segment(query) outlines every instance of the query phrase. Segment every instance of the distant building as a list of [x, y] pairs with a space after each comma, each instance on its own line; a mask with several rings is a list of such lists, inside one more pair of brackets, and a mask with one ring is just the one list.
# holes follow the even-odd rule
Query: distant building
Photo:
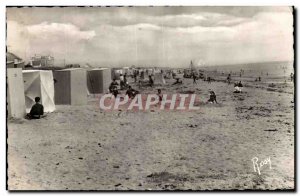
[[21, 58], [14, 54], [10, 52], [7, 52], [6, 55], [6, 62], [7, 68], [21, 68], [23, 69], [25, 64], [23, 60]]
[[68, 64], [64, 67], [69, 68], [80, 68], [80, 65], [78, 64]]
[[31, 65], [34, 67], [49, 67], [54, 66], [54, 57], [53, 57], [49, 55], [47, 56], [36, 55], [32, 57], [31, 58]]

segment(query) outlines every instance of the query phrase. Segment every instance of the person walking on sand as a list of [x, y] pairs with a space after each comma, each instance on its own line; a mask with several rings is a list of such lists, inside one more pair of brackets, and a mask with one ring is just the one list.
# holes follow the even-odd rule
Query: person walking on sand
[[159, 101], [162, 101], [162, 98], [161, 89], [157, 89], [158, 93], [157, 91], [158, 98], [159, 96]]
[[192, 76], [193, 80], [193, 84], [197, 84], [196, 80], [197, 78], [195, 73], [193, 71]]
[[227, 79], [228, 86], [231, 82], [231, 74], [228, 74]]
[[153, 75], [149, 75], [149, 83], [150, 87], [153, 87], [154, 83], [152, 76]]

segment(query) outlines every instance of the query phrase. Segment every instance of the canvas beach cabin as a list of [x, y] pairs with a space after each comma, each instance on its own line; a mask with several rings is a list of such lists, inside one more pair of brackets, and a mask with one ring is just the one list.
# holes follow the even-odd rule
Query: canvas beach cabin
[[35, 97], [40, 97], [41, 99], [41, 103], [44, 107], [44, 112], [52, 112], [55, 110], [54, 93], [54, 83], [52, 71], [38, 70], [23, 70], [24, 88], [25, 100], [26, 108], [26, 112], [29, 113], [31, 108], [35, 103]]

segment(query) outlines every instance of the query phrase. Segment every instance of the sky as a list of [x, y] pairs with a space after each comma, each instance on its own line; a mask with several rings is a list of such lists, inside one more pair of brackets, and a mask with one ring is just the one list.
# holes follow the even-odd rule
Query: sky
[[39, 7], [7, 8], [7, 49], [28, 61], [33, 54], [53, 55], [57, 64], [62, 62], [83, 64], [88, 63], [94, 66], [104, 67], [121, 66], [162, 66], [177, 67], [188, 66], [191, 60], [197, 65], [247, 64], [253, 62], [278, 61], [293, 61], [293, 12], [291, 7], [194, 7], [167, 6], [163, 7]]

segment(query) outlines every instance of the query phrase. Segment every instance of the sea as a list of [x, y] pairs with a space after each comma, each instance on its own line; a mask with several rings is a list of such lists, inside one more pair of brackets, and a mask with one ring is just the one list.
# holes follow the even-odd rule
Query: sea
[[209, 73], [209, 74], [212, 78], [214, 75], [218, 75], [218, 76], [222, 75], [226, 78], [229, 73], [233, 77], [240, 77], [240, 73], [242, 72], [242, 76], [243, 80], [247, 80], [252, 81], [259, 78], [259, 77], [266, 82], [271, 83], [276, 83], [281, 82], [290, 81], [290, 79], [291, 73], [295, 74], [294, 67], [294, 62], [286, 61], [283, 61], [279, 62], [266, 62], [252, 63], [244, 64], [226, 65], [210, 66], [199, 68]]

